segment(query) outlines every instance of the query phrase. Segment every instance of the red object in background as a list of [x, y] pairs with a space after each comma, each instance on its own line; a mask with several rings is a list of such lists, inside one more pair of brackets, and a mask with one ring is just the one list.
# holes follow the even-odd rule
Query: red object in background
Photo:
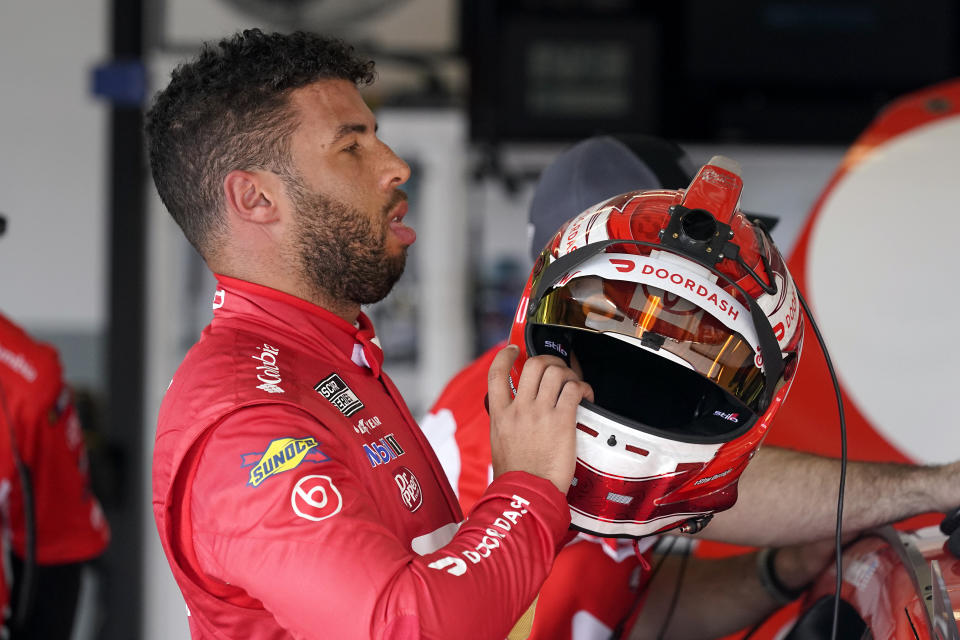
[[[901, 98], [885, 108], [851, 147], [816, 203], [802, 230], [788, 263], [789, 269], [801, 291], [805, 291], [811, 233], [823, 204], [832, 190], [844, 179], [859, 162], [877, 147], [910, 130], [937, 120], [960, 115], [960, 80], [938, 85]], [[840, 455], [840, 431], [835, 396], [821, 347], [810, 331], [807, 337], [794, 385], [765, 443], [836, 457]], [[893, 446], [867, 419], [850, 396], [844, 391], [843, 396], [846, 419], [849, 460], [916, 462]], [[898, 528], [911, 529], [939, 522], [939, 516], [929, 515], [908, 520], [898, 524]]]
[[[960, 561], [948, 548], [948, 538], [934, 526], [906, 533], [885, 527], [868, 534], [849, 546], [843, 554], [844, 581], [841, 591], [842, 600], [838, 622], [838, 638], [868, 638], [899, 640], [955, 640], [960, 637], [955, 618], [960, 608]], [[801, 601], [803, 612], [797, 622], [798, 634], [802, 629], [804, 639], [828, 637], [833, 615], [836, 574], [833, 566], [822, 574]]]
[[[788, 267], [801, 293], [807, 291], [807, 270], [811, 247], [811, 235], [824, 204], [831, 193], [863, 159], [898, 136], [938, 120], [960, 116], [960, 81], [949, 81], [905, 96], [887, 106], [853, 144], [814, 205], [788, 261]], [[822, 350], [812, 330], [808, 330], [800, 362], [792, 388], [764, 443], [834, 457], [840, 457], [841, 445], [838, 411], [833, 387]], [[848, 456], [849, 460], [920, 463], [899, 450], [873, 426], [841, 384], [846, 421]], [[772, 638], [800, 607], [796, 603], [779, 612], [750, 638], [757, 640]], [[942, 514], [925, 514], [895, 524], [898, 530], [912, 530], [938, 523]], [[720, 556], [743, 551], [741, 547], [706, 542], [699, 545], [698, 554], [706, 556]], [[858, 260], [861, 256], [851, 255], [850, 260]], [[955, 575], [952, 581], [960, 583]]]
[[[0, 532], [10, 553], [21, 559], [27, 558], [29, 522], [28, 510], [33, 514], [35, 564], [47, 566], [68, 565], [93, 559], [104, 553], [110, 538], [110, 528], [90, 485], [86, 447], [72, 392], [65, 384], [59, 356], [51, 346], [38, 341], [0, 314]], [[7, 581], [11, 576], [0, 569], [0, 609], [8, 607], [11, 587]], [[21, 462], [29, 471], [33, 499], [27, 499], [17, 467]], [[31, 615], [57, 613], [45, 610], [41, 598], [36, 600]]]

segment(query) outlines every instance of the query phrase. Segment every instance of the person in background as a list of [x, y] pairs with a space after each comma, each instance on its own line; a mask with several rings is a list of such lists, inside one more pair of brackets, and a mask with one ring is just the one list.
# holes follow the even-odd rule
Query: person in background
[[[55, 348], [37, 341], [0, 313], [0, 528], [2, 532], [4, 569], [0, 576], [0, 594], [5, 638], [59, 640], [70, 638], [80, 591], [82, 566], [102, 554], [109, 543], [110, 531], [98, 501], [91, 490], [84, 434]], [[0, 216], [0, 235], [5, 228], [5, 220]]]
[[[713, 561], [669, 552], [652, 560], [657, 575], [650, 582], [652, 548], [676, 549], [675, 536], [641, 538], [636, 547], [628, 541], [581, 534], [561, 551], [539, 597], [532, 638], [569, 638], [573, 640], [606, 640], [613, 631], [617, 637], [653, 637], [665, 629], [667, 637], [717, 637], [753, 623], [799, 595], [828, 559], [833, 546], [816, 542], [834, 535], [839, 460], [768, 446], [761, 449], [740, 477], [737, 502], [730, 510], [718, 512], [698, 537], [767, 549], [756, 553]], [[684, 188], [691, 181], [693, 164], [678, 146], [661, 139], [643, 136], [598, 136], [579, 142], [561, 153], [540, 175], [529, 211], [532, 260], [536, 260], [547, 243], [569, 219], [617, 194], [641, 189]], [[488, 419], [484, 406], [487, 367], [502, 345], [496, 345], [452, 378], [421, 423], [467, 513], [490, 479]], [[924, 512], [948, 511], [960, 504], [959, 463], [937, 466], [849, 462], [844, 513], [845, 535]], [[707, 607], [713, 613], [699, 615]]]
[[218, 279], [213, 319], [174, 375], [159, 412], [153, 467], [154, 515], [165, 553], [187, 604], [191, 632], [194, 638], [505, 638], [530, 606], [567, 531], [571, 519], [563, 493], [573, 473], [576, 406], [590, 391], [559, 358], [547, 356], [528, 360], [513, 399], [505, 376], [518, 351], [504, 348], [490, 367], [491, 438], [501, 449], [492, 459], [494, 479], [466, 520], [430, 446], [383, 368], [383, 355], [362, 306], [383, 299], [401, 274], [416, 233], [404, 223], [409, 166], [378, 138], [376, 120], [357, 89], [373, 80], [373, 65], [341, 41], [307, 33], [269, 34], [253, 29], [204, 47], [195, 59], [178, 67], [146, 116], [151, 168], [162, 202]]

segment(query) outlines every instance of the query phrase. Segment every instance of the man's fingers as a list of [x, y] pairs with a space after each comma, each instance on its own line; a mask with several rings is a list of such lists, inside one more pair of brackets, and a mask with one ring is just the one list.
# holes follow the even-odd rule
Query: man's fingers
[[575, 411], [582, 399], [586, 399], [592, 402], [594, 398], [593, 391], [589, 384], [578, 380], [570, 380], [564, 384], [556, 404], [557, 409], [568, 411]]
[[552, 407], [557, 405], [560, 396], [566, 384], [570, 382], [578, 382], [580, 379], [577, 374], [567, 367], [561, 362], [551, 362], [544, 370], [541, 378], [537, 395], [537, 401], [547, 407]]
[[[517, 352], [504, 349], [495, 358], [489, 372], [488, 382], [491, 423], [491, 452], [496, 476], [512, 470], [521, 470], [549, 480], [562, 492], [568, 491], [575, 466], [575, 440], [574, 420], [579, 399], [590, 393], [589, 389], [561, 359], [554, 356], [537, 356], [527, 359], [518, 378], [513, 380], [516, 386], [516, 398], [511, 398], [507, 376], [511, 364], [516, 365]], [[561, 396], [569, 407], [564, 410], [557, 409]]]
[[[516, 384], [517, 390], [517, 400], [524, 402], [532, 402], [549, 407], [559, 406], [564, 393], [568, 394], [567, 405], [575, 406], [582, 398], [593, 399], [593, 391], [586, 383], [582, 383], [576, 373], [567, 367], [563, 360], [555, 356], [542, 355], [531, 358], [526, 361]], [[488, 410], [492, 412], [504, 409], [510, 405], [513, 399], [508, 379], [509, 372], [519, 353], [519, 349], [514, 345], [508, 345], [495, 356], [488, 372]]]
[[509, 405], [512, 399], [512, 395], [508, 379], [511, 367], [519, 355], [519, 350], [516, 345], [510, 344], [497, 353], [488, 371], [488, 387], [489, 409], [493, 411], [499, 410]]
[[[568, 370], [563, 360], [558, 357], [549, 355], [540, 355], [528, 359], [524, 365], [517, 386], [517, 398], [524, 401], [532, 401], [540, 395], [540, 390], [544, 380], [544, 374], [552, 367], [556, 367], [560, 370]], [[558, 384], [553, 397], [554, 402], [560, 389]]]

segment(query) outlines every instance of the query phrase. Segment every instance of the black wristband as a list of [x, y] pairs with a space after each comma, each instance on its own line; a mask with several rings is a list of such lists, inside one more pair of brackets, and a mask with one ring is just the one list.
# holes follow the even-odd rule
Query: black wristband
[[805, 591], [806, 587], [795, 589], [788, 588], [781, 582], [776, 573], [774, 565], [774, 561], [778, 548], [772, 547], [765, 547], [757, 553], [757, 574], [760, 582], [771, 598], [781, 605], [789, 604], [796, 599]]

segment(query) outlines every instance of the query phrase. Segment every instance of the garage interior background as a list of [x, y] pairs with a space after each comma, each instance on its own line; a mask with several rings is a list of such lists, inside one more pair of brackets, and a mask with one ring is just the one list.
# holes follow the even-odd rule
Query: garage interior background
[[786, 256], [814, 202], [850, 144], [885, 103], [902, 94], [959, 75], [958, 10], [950, 0], [916, 0], [906, 9], [891, 0], [706, 2], [637, 3], [626, 0], [333, 0], [271, 2], [252, 0], [94, 0], [48, 3], [6, 0], [0, 10], [0, 149], [0, 208], [9, 218], [9, 231], [0, 244], [0, 308], [18, 323], [60, 348], [69, 380], [84, 393], [95, 482], [115, 532], [111, 549], [87, 577], [76, 638], [188, 638], [183, 604], [158, 544], [150, 508], [150, 460], [156, 409], [174, 369], [209, 317], [212, 280], [159, 203], [142, 161], [140, 133], [143, 100], [160, 88], [176, 62], [195, 53], [199, 43], [251, 26], [284, 31], [295, 26], [343, 36], [376, 58], [380, 80], [364, 94], [377, 112], [383, 138], [412, 165], [410, 221], [420, 234], [407, 271], [394, 293], [371, 311], [388, 355], [388, 366], [416, 415], [422, 415], [447, 379], [474, 355], [503, 336], [528, 268], [525, 214], [537, 174], [569, 142], [597, 132], [649, 133], [677, 140], [698, 163], [721, 151], [743, 163], [745, 181], [744, 208], [782, 218], [773, 235]]

